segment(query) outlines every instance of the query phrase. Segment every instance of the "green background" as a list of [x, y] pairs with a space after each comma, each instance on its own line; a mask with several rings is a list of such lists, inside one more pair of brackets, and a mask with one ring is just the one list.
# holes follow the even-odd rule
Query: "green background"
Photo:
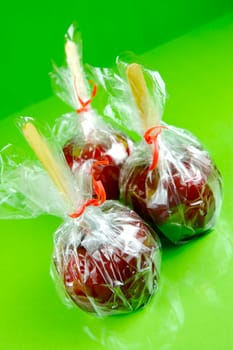
[[0, 75], [1, 79], [0, 90], [1, 102], [0, 117], [4, 117], [52, 94], [48, 74], [51, 69], [51, 59], [63, 63], [63, 37], [67, 28], [73, 20], [78, 20], [84, 38], [84, 60], [95, 65], [108, 65], [114, 62], [115, 56], [124, 50], [131, 50], [137, 53], [142, 53], [152, 48], [194, 28], [220, 15], [233, 8], [233, 2], [228, 0], [196, 0], [191, 2], [187, 0], [168, 1], [131, 0], [105, 1], [67, 1], [62, 2], [42, 1], [34, 3], [22, 1], [4, 2], [0, 9], [1, 54], [0, 59]]
[[[233, 277], [233, 217], [232, 212], [233, 144], [232, 140], [233, 120], [233, 11], [203, 24], [207, 18], [217, 16], [220, 5], [208, 2], [191, 5], [189, 10], [184, 3], [167, 5], [168, 13], [162, 5], [153, 6], [153, 14], [145, 3], [136, 8], [135, 17], [129, 17], [130, 5], [126, 6], [128, 12], [122, 12], [122, 4], [111, 12], [111, 18], [103, 12], [101, 21], [94, 17], [95, 7], [90, 7], [90, 13], [80, 11], [79, 17], [74, 15], [73, 7], [66, 3], [63, 22], [61, 18], [64, 4], [59, 8], [60, 18], [55, 14], [50, 16], [48, 11], [41, 16], [40, 26], [33, 27], [35, 18], [40, 17], [40, 12], [35, 10], [22, 13], [21, 21], [17, 17], [4, 37], [9, 48], [16, 47], [17, 53], [9, 64], [19, 68], [12, 75], [16, 83], [8, 85], [12, 88], [10, 97], [3, 88], [3, 106], [9, 107], [7, 102], [17, 95], [19, 106], [16, 97], [11, 105], [17, 116], [22, 105], [49, 95], [48, 73], [50, 56], [62, 60], [63, 34], [71, 18], [78, 17], [84, 29], [85, 43], [85, 60], [94, 63], [110, 64], [118, 50], [133, 49], [137, 52], [145, 51], [142, 58], [146, 64], [160, 71], [166, 82], [169, 95], [166, 106], [164, 118], [168, 123], [187, 128], [197, 135], [211, 152], [223, 175], [225, 192], [222, 211], [216, 227], [212, 233], [181, 247], [164, 247], [160, 286], [158, 293], [144, 310], [131, 315], [98, 319], [75, 308], [69, 309], [61, 302], [49, 273], [53, 246], [53, 233], [60, 223], [59, 219], [45, 216], [32, 220], [0, 221], [1, 248], [0, 253], [0, 274], [1, 278], [0, 299], [0, 350], [85, 350], [163, 350], [167, 349], [178, 350], [233, 350], [233, 303], [232, 299]], [[54, 96], [24, 109], [23, 113], [51, 122], [68, 108]], [[0, 148], [10, 141], [26, 147], [21, 136], [13, 125], [14, 115], [0, 120], [1, 139]], [[101, 35], [107, 22], [109, 47], [105, 48], [106, 54], [93, 48], [96, 41], [105, 47], [107, 39]], [[42, 51], [43, 34], [48, 32], [53, 44], [47, 43]], [[34, 54], [36, 65], [26, 61], [25, 47], [29, 48], [29, 57]], [[123, 29], [136, 21], [135, 25], [123, 37]], [[145, 11], [139, 25], [139, 13], [144, 6]], [[182, 28], [186, 33], [173, 40], [171, 38], [178, 35]], [[3, 70], [3, 82], [8, 80], [8, 73]], [[31, 41], [37, 32], [37, 46]], [[98, 25], [98, 29], [90, 30], [93, 22]], [[222, 13], [227, 9], [227, 3], [222, 3]], [[30, 32], [28, 37], [22, 34], [26, 28]], [[96, 12], [101, 14], [101, 6], [96, 5]], [[154, 22], [146, 21], [147, 16], [153, 18]], [[12, 39], [13, 46], [9, 45], [7, 37]], [[136, 39], [132, 32], [141, 33]], [[158, 28], [163, 35], [158, 39]], [[114, 41], [109, 40], [115, 32]], [[164, 44], [155, 47], [159, 41]], [[49, 29], [50, 23], [56, 24]], [[192, 26], [197, 28], [189, 32]], [[118, 14], [122, 16], [119, 22]]]

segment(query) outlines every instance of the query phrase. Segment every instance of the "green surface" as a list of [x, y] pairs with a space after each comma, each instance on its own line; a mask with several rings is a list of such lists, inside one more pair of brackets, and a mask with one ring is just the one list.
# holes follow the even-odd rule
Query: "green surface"
[[0, 9], [0, 28], [1, 40], [0, 73], [1, 80], [0, 89], [1, 103], [0, 114], [1, 118], [20, 110], [24, 107], [41, 100], [51, 95], [51, 89], [48, 74], [51, 70], [51, 59], [55, 60], [61, 63], [64, 57], [63, 52], [63, 37], [66, 30], [73, 20], [78, 20], [84, 39], [84, 61], [97, 65], [108, 65], [112, 63], [116, 55], [125, 50], [132, 50], [138, 53], [144, 52], [168, 40], [186, 32], [220, 15], [233, 8], [233, 2], [229, 0], [197, 0], [193, 1], [181, 0], [168, 0], [164, 1], [148, 0], [118, 0], [114, 2], [103, 0], [76, 1], [72, 0], [60, 3], [51, 1], [34, 3], [14, 0], [10, 1], [2, 1]]
[[[7, 350], [64, 350], [82, 349], [95, 350], [169, 350], [203, 349], [208, 350], [233, 350], [233, 324], [232, 320], [233, 308], [232, 294], [233, 278], [233, 223], [232, 208], [233, 188], [231, 184], [233, 176], [233, 144], [232, 140], [233, 122], [233, 50], [232, 46], [233, 28], [233, 13], [145, 54], [144, 59], [145, 63], [160, 71], [167, 84], [169, 95], [164, 118], [167, 122], [189, 129], [198, 136], [211, 152], [223, 175], [225, 187], [225, 197], [221, 214], [214, 232], [184, 246], [164, 249], [159, 292], [145, 309], [132, 315], [98, 319], [77, 309], [68, 309], [62, 303], [57, 294], [49, 274], [51, 257], [53, 246], [52, 235], [61, 220], [46, 216], [35, 220], [21, 221], [0, 221], [1, 244], [0, 265], [1, 282], [0, 297], [0, 349]], [[67, 109], [56, 98], [52, 98], [26, 109], [25, 113], [51, 122], [57, 115]], [[1, 146], [8, 141], [22, 143], [22, 138], [12, 126], [12, 117], [0, 121], [1, 135]]]

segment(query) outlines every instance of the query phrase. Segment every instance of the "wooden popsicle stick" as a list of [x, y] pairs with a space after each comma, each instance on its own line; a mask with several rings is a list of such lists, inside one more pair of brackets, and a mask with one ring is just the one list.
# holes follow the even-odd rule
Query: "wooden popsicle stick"
[[146, 83], [144, 75], [140, 64], [133, 63], [128, 66], [126, 72], [128, 82], [137, 107], [140, 114], [143, 125], [145, 131], [153, 126], [159, 125], [159, 121], [157, 120], [155, 110], [151, 101], [151, 99]]
[[[65, 50], [67, 61], [68, 66], [70, 71], [73, 78], [73, 83], [76, 94], [83, 100], [87, 100], [88, 98], [88, 91], [86, 86], [86, 82], [85, 78], [81, 64], [81, 60], [78, 51], [76, 44], [72, 41], [68, 40], [65, 45]], [[77, 98], [78, 108], [79, 108], [82, 106]]]
[[58, 162], [54, 158], [50, 149], [46, 142], [39, 133], [36, 128], [32, 123], [28, 122], [23, 125], [23, 133], [28, 143], [44, 167], [47, 171], [50, 177], [53, 181], [57, 188], [63, 195], [66, 201], [72, 205], [72, 202], [70, 186]]

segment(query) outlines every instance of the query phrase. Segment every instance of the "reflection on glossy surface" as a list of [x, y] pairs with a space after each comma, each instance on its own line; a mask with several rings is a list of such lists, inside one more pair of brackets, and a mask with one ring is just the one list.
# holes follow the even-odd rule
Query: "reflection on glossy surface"
[[[212, 315], [219, 314], [225, 315], [227, 308], [227, 301], [223, 294], [225, 287], [226, 276], [230, 274], [233, 268], [233, 238], [230, 233], [230, 228], [226, 221], [221, 220], [218, 226], [222, 228], [185, 246], [164, 249], [164, 263], [165, 267], [162, 271], [162, 276], [158, 295], [154, 297], [149, 307], [142, 311], [128, 317], [114, 317], [106, 319], [96, 319], [83, 326], [83, 330], [88, 337], [97, 344], [101, 345], [104, 349], [121, 349], [125, 350], [138, 349], [160, 349], [164, 350], [178, 348], [179, 340], [183, 332], [187, 332], [187, 325], [198, 323], [209, 325], [212, 320]], [[192, 319], [197, 312], [199, 318]], [[140, 331], [135, 338], [135, 330]], [[188, 332], [193, 331], [188, 328]], [[131, 341], [127, 341], [130, 337]]]
[[[156, 297], [154, 297], [149, 307], [145, 308], [145, 309], [127, 317], [116, 317], [103, 320], [96, 320], [92, 323], [83, 327], [84, 332], [93, 340], [97, 343], [101, 344], [105, 349], [120, 349], [124, 350], [139, 349], [146, 349], [151, 350], [157, 347], [160, 349], [169, 349], [174, 342], [184, 322], [184, 312], [181, 300], [177, 290], [176, 291], [166, 278], [162, 278], [160, 286], [160, 291]], [[135, 338], [135, 327], [140, 331]], [[130, 344], [128, 340], [129, 334], [131, 339]], [[156, 332], [156, 338], [154, 336]]]

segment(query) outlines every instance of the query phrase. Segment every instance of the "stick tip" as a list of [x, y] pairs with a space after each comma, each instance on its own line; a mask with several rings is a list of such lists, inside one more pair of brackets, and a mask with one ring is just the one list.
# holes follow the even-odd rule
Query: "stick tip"
[[129, 80], [136, 75], [143, 74], [142, 72], [142, 68], [141, 65], [140, 65], [136, 63], [133, 63], [128, 65], [126, 71], [127, 77]]
[[76, 47], [75, 43], [69, 39], [67, 41], [66, 39], [65, 46], [65, 52], [67, 56], [70, 52], [76, 51], [77, 48]]
[[30, 122], [25, 122], [22, 126], [22, 130], [24, 135], [26, 136], [30, 131], [33, 127], [33, 124]]

